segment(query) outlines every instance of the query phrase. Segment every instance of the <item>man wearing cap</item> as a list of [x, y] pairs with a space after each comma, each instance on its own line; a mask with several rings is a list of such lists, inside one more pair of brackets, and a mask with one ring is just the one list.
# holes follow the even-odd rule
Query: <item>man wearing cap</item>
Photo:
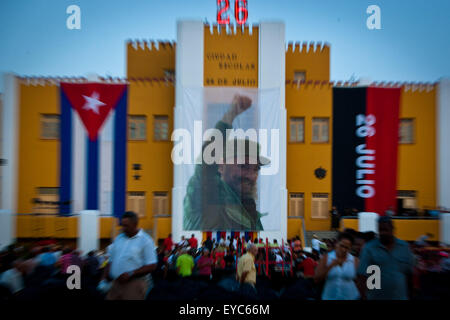
[[[214, 151], [219, 152], [218, 156], [222, 163], [206, 164], [203, 159], [203, 163], [196, 166], [194, 174], [189, 181], [184, 202], [184, 230], [224, 230], [257, 231], [263, 230], [260, 219], [262, 214], [257, 211], [255, 202], [257, 181], [260, 167], [269, 163], [269, 159], [259, 156], [259, 143], [246, 139], [227, 139], [227, 129], [232, 129], [232, 123], [235, 118], [250, 107], [252, 102], [250, 98], [244, 96], [236, 95], [229, 109], [217, 124], [215, 128], [219, 130], [224, 138], [223, 149]], [[204, 144], [203, 151], [208, 146], [210, 142]]]

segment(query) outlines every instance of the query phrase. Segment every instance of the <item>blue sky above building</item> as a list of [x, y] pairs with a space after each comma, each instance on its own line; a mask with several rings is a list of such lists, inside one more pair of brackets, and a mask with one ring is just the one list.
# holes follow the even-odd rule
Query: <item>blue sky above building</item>
[[[366, 78], [376, 81], [408, 81], [427, 82], [450, 76], [450, 1], [446, 0], [370, 0], [248, 0], [248, 24], [255, 24], [261, 21], [284, 21], [286, 28], [286, 41], [330, 42], [331, 46], [330, 80], [344, 80]], [[176, 41], [176, 21], [184, 19], [198, 19], [212, 23], [216, 22], [216, 0], [132, 0], [126, 1], [98, 0], [1, 0], [0, 5], [0, 73], [13, 72], [20, 75], [47, 76], [84, 76], [90, 72], [106, 76], [126, 76], [126, 39]], [[74, 4], [81, 8], [81, 30], [70, 30], [66, 27], [67, 7]], [[381, 30], [369, 30], [365, 24], [369, 15], [365, 12], [369, 5], [378, 5], [381, 10]], [[234, 22], [233, 10], [229, 10], [231, 21]], [[235, 0], [230, 0], [231, 7]]]

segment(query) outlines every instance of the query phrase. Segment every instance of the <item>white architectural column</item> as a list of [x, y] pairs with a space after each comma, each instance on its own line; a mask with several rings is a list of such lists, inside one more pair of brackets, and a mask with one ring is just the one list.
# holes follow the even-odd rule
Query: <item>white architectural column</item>
[[279, 89], [280, 94], [279, 97], [280, 119], [279, 146], [279, 163], [281, 203], [279, 210], [280, 220], [280, 231], [263, 231], [258, 234], [265, 241], [267, 237], [271, 243], [275, 238], [280, 244], [282, 239], [287, 240], [287, 200], [286, 177], [286, 119], [285, 96], [285, 28], [284, 22], [262, 22], [259, 26], [259, 77], [258, 81], [260, 90], [269, 89]]
[[[181, 109], [185, 105], [184, 100], [184, 88], [199, 88], [203, 87], [204, 38], [204, 26], [202, 21], [178, 21], [177, 27], [176, 68], [175, 66], [176, 78], [174, 120], [174, 129], [182, 127]], [[180, 241], [182, 234], [188, 239], [193, 232], [200, 243], [202, 237], [202, 233], [189, 231], [183, 233], [183, 202], [186, 192], [186, 186], [183, 185], [183, 165], [174, 165], [174, 180], [172, 192], [172, 237], [174, 242]]]
[[450, 246], [450, 213], [446, 213], [444, 214], [440, 214], [440, 243]]
[[92, 250], [99, 250], [99, 238], [100, 234], [99, 230], [100, 226], [99, 221], [99, 210], [85, 210], [81, 211], [78, 219], [78, 237], [77, 246], [84, 256], [86, 254]]
[[4, 77], [2, 127], [2, 143], [1, 158], [5, 159], [6, 163], [2, 168], [1, 202], [0, 239], [0, 247], [6, 246], [15, 241], [15, 228], [16, 230], [15, 216], [17, 212], [18, 167], [18, 146], [19, 142], [18, 138], [19, 126], [19, 80], [14, 74], [6, 74]]
[[378, 221], [377, 223], [378, 217], [379, 217], [377, 213], [371, 212], [362, 212], [358, 213], [358, 228], [359, 232], [367, 232], [371, 231], [377, 233], [378, 235]]
[[437, 205], [445, 208], [450, 209], [450, 145], [449, 141], [450, 133], [450, 79], [443, 79], [439, 81], [436, 97], [437, 102], [436, 117], [436, 148], [437, 152], [436, 156], [437, 162], [436, 172], [437, 188]]
[[12, 214], [10, 210], [0, 210], [0, 251], [2, 250], [10, 244], [14, 242], [15, 234], [15, 229], [14, 231], [15, 225], [14, 221], [15, 217]]

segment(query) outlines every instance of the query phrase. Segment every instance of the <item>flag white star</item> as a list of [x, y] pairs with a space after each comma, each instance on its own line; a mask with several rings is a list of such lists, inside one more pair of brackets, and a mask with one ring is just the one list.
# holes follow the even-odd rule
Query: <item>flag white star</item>
[[85, 106], [84, 104], [83, 109], [91, 110], [97, 114], [99, 114], [98, 106], [99, 107], [107, 105], [99, 100], [100, 95], [96, 92], [93, 92], [91, 96], [90, 97], [88, 96], [83, 95], [83, 96], [86, 101]]

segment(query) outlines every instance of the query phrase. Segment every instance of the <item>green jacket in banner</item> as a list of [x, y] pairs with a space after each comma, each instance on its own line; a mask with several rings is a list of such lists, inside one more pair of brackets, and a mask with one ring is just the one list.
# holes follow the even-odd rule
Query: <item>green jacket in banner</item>
[[[194, 175], [190, 178], [184, 200], [184, 207], [183, 230], [206, 230], [211, 231], [215, 230], [222, 231], [226, 230], [243, 231], [261, 231], [263, 228], [260, 219], [264, 214], [259, 213], [256, 209], [256, 203], [253, 197], [243, 198], [223, 180], [216, 164], [209, 165], [204, 163], [196, 165]], [[232, 129], [232, 126], [219, 120], [215, 128], [221, 131], [225, 142], [227, 129]], [[204, 149], [207, 144], [202, 147]]]

